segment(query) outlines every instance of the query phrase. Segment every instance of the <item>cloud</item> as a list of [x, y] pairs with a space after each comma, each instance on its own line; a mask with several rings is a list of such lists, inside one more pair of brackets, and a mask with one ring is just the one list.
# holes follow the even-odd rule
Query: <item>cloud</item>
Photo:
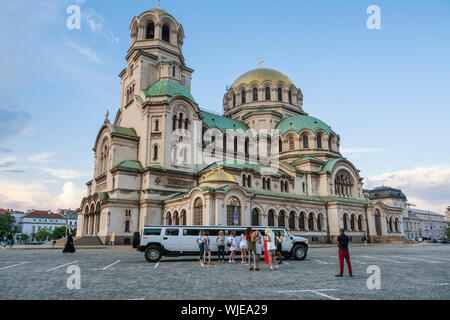
[[104, 17], [98, 14], [97, 13], [94, 9], [86, 9], [82, 10], [82, 21], [86, 22], [93, 33], [97, 33], [102, 35], [108, 40], [115, 43], [119, 43], [119, 39], [110, 31], [106, 30], [105, 31], [104, 24], [106, 21]]
[[41, 170], [50, 174], [60, 179], [67, 180], [68, 180], [85, 176], [85, 174], [74, 171], [73, 170], [61, 169], [41, 168]]
[[66, 46], [72, 49], [76, 50], [76, 52], [86, 57], [91, 61], [95, 63], [100, 63], [100, 60], [98, 56], [95, 52], [92, 51], [90, 47], [83, 47], [71, 40], [66, 40], [65, 42]]
[[7, 157], [9, 158], [0, 158], [0, 168], [4, 168], [9, 167], [15, 163], [16, 159], [17, 158], [11, 157]]
[[341, 153], [366, 153], [379, 152], [383, 151], [383, 149], [377, 148], [342, 148], [340, 149]]
[[30, 114], [14, 105], [3, 102], [0, 102], [0, 141], [6, 140], [8, 138], [25, 132], [30, 122], [31, 118]]
[[62, 193], [53, 199], [52, 200], [52, 206], [58, 208], [73, 209], [78, 208], [80, 204], [82, 199], [86, 193], [83, 188], [76, 187], [74, 183], [68, 182], [64, 184], [62, 189]]
[[26, 173], [26, 171], [25, 170], [17, 169], [12, 169], [8, 170], [0, 170], [0, 172], [11, 173]]
[[371, 189], [375, 187], [383, 185], [401, 189], [406, 195], [409, 202], [415, 204], [418, 208], [442, 213], [446, 207], [450, 205], [450, 166], [442, 165], [435, 165], [428, 167], [420, 167], [410, 170], [404, 170], [384, 173], [376, 176], [368, 177], [364, 187]]
[[27, 158], [28, 161], [36, 163], [47, 163], [49, 160], [49, 158], [57, 154], [55, 153], [43, 152], [41, 153], [29, 156]]

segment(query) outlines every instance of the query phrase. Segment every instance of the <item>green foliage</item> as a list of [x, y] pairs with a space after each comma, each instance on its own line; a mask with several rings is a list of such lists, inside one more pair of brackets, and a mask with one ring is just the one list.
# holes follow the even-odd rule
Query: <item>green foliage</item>
[[6, 214], [0, 214], [0, 235], [4, 235], [3, 236], [8, 234], [8, 232], [13, 232], [14, 230], [14, 228], [15, 218]]
[[[51, 235], [51, 237], [53, 240], [57, 240], [65, 237], [66, 235], [66, 227], [58, 227], [60, 228], [55, 228]], [[68, 235], [68, 231], [67, 229], [67, 233]]]
[[29, 239], [29, 235], [27, 234], [21, 234], [17, 236], [19, 237], [17, 238], [21, 238], [21, 241], [22, 239], [24, 243], [27, 243]]
[[40, 242], [44, 242], [45, 241], [51, 237], [51, 235], [46, 229], [42, 229], [37, 233], [35, 235], [35, 239]]

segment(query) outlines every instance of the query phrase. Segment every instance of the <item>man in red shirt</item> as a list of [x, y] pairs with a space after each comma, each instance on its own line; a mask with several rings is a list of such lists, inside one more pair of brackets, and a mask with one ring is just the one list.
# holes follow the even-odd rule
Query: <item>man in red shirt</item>
[[350, 277], [353, 277], [352, 273], [352, 269], [351, 265], [349, 252], [348, 247], [349, 241], [349, 237], [344, 233], [345, 231], [344, 229], [340, 229], [340, 235], [337, 239], [337, 245], [339, 249], [340, 272], [340, 273], [335, 276], [338, 277], [343, 277], [344, 267], [344, 258], [345, 258], [349, 272]]

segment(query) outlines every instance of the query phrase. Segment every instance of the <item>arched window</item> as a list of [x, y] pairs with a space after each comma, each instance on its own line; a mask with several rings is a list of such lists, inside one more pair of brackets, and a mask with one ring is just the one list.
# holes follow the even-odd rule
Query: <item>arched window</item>
[[288, 92], [288, 100], [291, 105], [292, 103], [292, 94], [290, 89]]
[[265, 92], [265, 99], [267, 100], [271, 100], [271, 96], [270, 89], [269, 87], [266, 87]]
[[123, 232], [130, 232], [130, 223], [131, 222], [127, 221], [125, 223], [125, 231]]
[[283, 146], [282, 140], [280, 137], [279, 142], [279, 152], [282, 152], [283, 149], [282, 144]]
[[299, 229], [301, 230], [305, 230], [305, 213], [303, 212], [301, 212], [299, 218]]
[[246, 187], [247, 179], [246, 175], [244, 174], [242, 178], [242, 183], [243, 187]]
[[238, 141], [237, 137], [234, 137], [234, 153], [237, 153], [238, 151]]
[[278, 88], [278, 101], [282, 101], [282, 89], [280, 88]]
[[162, 33], [162, 40], [169, 42], [170, 42], [170, 31], [169, 27], [165, 24], [164, 26], [163, 24]]
[[175, 66], [173, 66], [172, 71], [172, 77], [175, 77], [176, 73], [176, 70]]
[[156, 144], [154, 147], [153, 155], [153, 159], [154, 161], [158, 160], [159, 155], [158, 154], [159, 148]]
[[295, 144], [294, 139], [295, 138], [291, 137], [289, 139], [289, 150], [292, 151], [293, 151], [295, 147], [294, 144]]
[[283, 192], [284, 192], [284, 181], [280, 181], [280, 191]]
[[177, 226], [179, 225], [179, 220], [178, 213], [176, 210], [173, 215], [173, 224]]
[[389, 220], [389, 232], [393, 232], [393, 220], [391, 217]]
[[252, 186], [251, 175], [248, 175], [247, 180], [247, 187], [251, 188]]
[[335, 195], [343, 197], [352, 197], [353, 193], [353, 180], [348, 172], [344, 170], [340, 170], [336, 175], [335, 180]]
[[377, 208], [375, 211], [374, 219], [375, 221], [376, 233], [379, 237], [380, 236], [382, 235], [381, 220], [381, 215], [379, 210]]
[[267, 180], [267, 189], [270, 190], [271, 190], [271, 180], [269, 177]]
[[235, 197], [231, 197], [227, 202], [227, 225], [233, 226], [234, 225], [241, 225], [241, 205], [239, 200]]
[[280, 211], [278, 218], [278, 227], [285, 227], [285, 213], [284, 211]]
[[187, 117], [185, 120], [185, 129], [188, 130], [189, 123], [189, 119]]
[[317, 220], [317, 229], [318, 231], [322, 231], [323, 219], [323, 217], [321, 213], [319, 213]]
[[266, 190], [267, 186], [267, 182], [265, 177], [263, 177], [262, 182], [263, 186], [263, 190]]
[[233, 107], [237, 106], [236, 105], [236, 96], [237, 95], [233, 94]]
[[199, 226], [203, 225], [203, 203], [201, 198], [197, 198], [194, 203], [194, 225]]
[[254, 88], [253, 91], [253, 101], [258, 101], [258, 95], [257, 88]]
[[153, 22], [152, 22], [148, 24], [147, 23], [146, 32], [146, 39], [153, 39], [155, 34], [154, 32], [155, 30], [155, 26]]
[[251, 222], [252, 226], [259, 226], [259, 213], [257, 209], [256, 208], [252, 210], [252, 215], [251, 220], [252, 220]]
[[362, 217], [360, 214], [358, 217], [358, 229], [359, 231], [363, 231], [362, 224]]
[[330, 134], [328, 141], [328, 148], [331, 152], [332, 148], [332, 137]]
[[244, 148], [245, 154], [247, 157], [249, 154], [249, 138], [246, 138], [245, 140], [245, 144]]
[[295, 228], [295, 212], [291, 211], [289, 217], [289, 228], [290, 230], [294, 230]]
[[159, 131], [159, 120], [155, 120], [155, 131]]
[[355, 216], [353, 215], [351, 216], [350, 225], [351, 231], [355, 231]]
[[245, 104], [246, 102], [246, 93], [244, 89], [241, 94], [241, 98], [242, 104]]
[[310, 213], [308, 219], [308, 229], [309, 231], [313, 231], [315, 230], [314, 227], [314, 214], [312, 213]]
[[287, 180], [285, 183], [285, 192], [287, 192], [288, 194], [289, 190], [289, 183]]
[[181, 225], [185, 226], [187, 223], [186, 216], [186, 212], [184, 209], [181, 213]]
[[308, 149], [309, 147], [309, 140], [307, 135], [306, 134], [302, 136], [303, 142], [303, 147], [304, 149]]
[[225, 132], [223, 135], [223, 150], [225, 151], [227, 148], [227, 137]]
[[345, 213], [343, 217], [343, 226], [344, 230], [348, 230], [348, 217], [346, 213]]
[[322, 149], [322, 134], [318, 133], [316, 137], [316, 144], [318, 149]]
[[166, 225], [170, 226], [171, 224], [172, 226], [172, 217], [170, 212], [169, 211], [166, 215]]
[[175, 131], [176, 129], [177, 120], [177, 116], [175, 114], [173, 117], [173, 123], [172, 130]]
[[397, 233], [399, 232], [399, 222], [398, 218], [396, 218], [394, 224], [396, 234]]
[[268, 226], [274, 226], [274, 221], [275, 215], [273, 210], [270, 210], [268, 216]]
[[183, 113], [181, 113], [179, 114], [178, 123], [178, 128], [181, 129], [182, 129], [183, 121]]

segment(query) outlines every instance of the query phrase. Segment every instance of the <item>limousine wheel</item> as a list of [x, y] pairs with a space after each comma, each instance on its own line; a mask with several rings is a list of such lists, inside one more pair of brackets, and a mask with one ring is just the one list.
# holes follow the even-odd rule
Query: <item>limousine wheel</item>
[[301, 245], [296, 245], [293, 249], [293, 255], [294, 259], [299, 260], [305, 260], [307, 253], [307, 251], [305, 247]]
[[147, 261], [152, 263], [157, 262], [161, 259], [161, 249], [157, 246], [151, 246], [147, 248], [145, 252], [145, 257]]

